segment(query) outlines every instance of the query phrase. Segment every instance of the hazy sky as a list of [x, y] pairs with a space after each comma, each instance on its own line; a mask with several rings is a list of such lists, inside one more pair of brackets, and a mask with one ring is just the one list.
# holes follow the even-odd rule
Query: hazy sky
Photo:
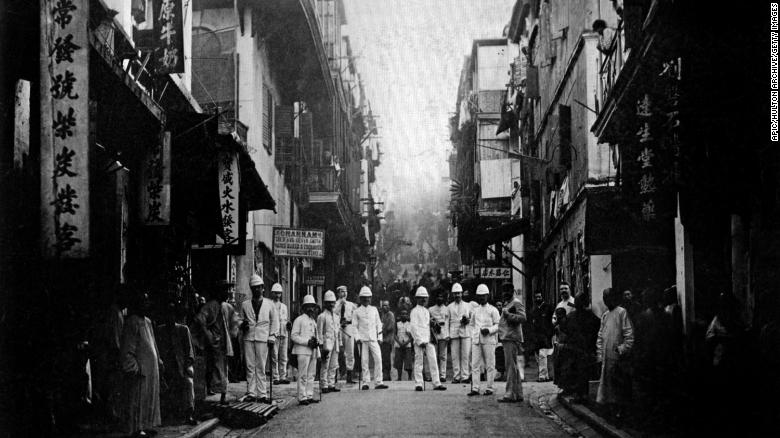
[[344, 0], [348, 24], [347, 30], [359, 70], [374, 113], [378, 115], [379, 132], [384, 153], [382, 164], [377, 170], [378, 186], [388, 191], [388, 208], [399, 210], [404, 206], [417, 206], [447, 192], [448, 183], [441, 180], [449, 173], [446, 159], [450, 149], [448, 120], [455, 108], [456, 96], [463, 59], [470, 52], [472, 39], [501, 37], [503, 29], [509, 21], [514, 0]]

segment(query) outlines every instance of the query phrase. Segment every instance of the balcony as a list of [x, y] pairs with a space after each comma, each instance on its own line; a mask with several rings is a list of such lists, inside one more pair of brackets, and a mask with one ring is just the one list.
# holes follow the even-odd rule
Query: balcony
[[600, 53], [600, 61], [599, 84], [600, 92], [596, 110], [601, 111], [602, 107], [607, 101], [621, 71], [630, 52], [625, 46], [625, 32], [621, 23], [615, 33], [615, 37], [612, 43], [612, 51], [608, 54]]
[[351, 226], [351, 221], [348, 206], [341, 191], [341, 186], [337, 169], [333, 166], [327, 166], [323, 167], [312, 167], [307, 170], [304, 190], [307, 194], [308, 208], [313, 213], [313, 217], [327, 221], [337, 221], [346, 226]]
[[504, 101], [506, 92], [503, 90], [491, 90], [487, 91], [478, 91], [478, 103], [479, 113], [486, 113], [501, 114], [501, 106]]

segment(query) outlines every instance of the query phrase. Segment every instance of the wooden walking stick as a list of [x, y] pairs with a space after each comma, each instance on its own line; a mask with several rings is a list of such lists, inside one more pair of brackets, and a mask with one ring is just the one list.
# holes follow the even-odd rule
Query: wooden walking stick
[[[273, 402], [273, 368], [272, 366], [269, 375], [269, 380], [270, 384], [269, 388], [269, 401], [272, 406]], [[275, 343], [271, 343], [271, 358], [275, 357], [274, 356], [275, 347]]]

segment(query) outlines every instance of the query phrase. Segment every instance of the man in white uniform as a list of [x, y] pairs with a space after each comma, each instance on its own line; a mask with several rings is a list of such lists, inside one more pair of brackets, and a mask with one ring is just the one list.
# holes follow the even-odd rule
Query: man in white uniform
[[324, 294], [323, 305], [323, 310], [317, 318], [317, 325], [319, 334], [322, 340], [321, 349], [322, 353], [321, 357], [322, 359], [320, 375], [320, 383], [321, 393], [336, 392], [341, 391], [335, 385], [335, 381], [336, 371], [338, 367], [338, 360], [340, 337], [340, 329], [339, 322], [333, 310], [336, 299], [335, 294], [329, 290]]
[[481, 387], [480, 368], [484, 367], [486, 371], [487, 385], [484, 395], [492, 395], [494, 391], [495, 363], [495, 351], [497, 343], [497, 335], [500, 316], [497, 309], [486, 301], [489, 293], [487, 285], [481, 284], [476, 289], [476, 301], [478, 305], [474, 308], [471, 320], [472, 332], [472, 377], [474, 386], [468, 396], [479, 395]]
[[360, 353], [362, 365], [362, 375], [361, 390], [369, 390], [370, 373], [369, 366], [369, 352], [374, 362], [374, 367], [373, 371], [375, 384], [375, 389], [385, 389], [389, 387], [382, 382], [382, 363], [381, 350], [379, 344], [382, 340], [382, 322], [378, 311], [376, 307], [370, 305], [372, 294], [371, 289], [364, 285], [359, 292], [360, 305], [353, 313], [354, 320], [357, 332], [356, 340], [361, 347]]
[[355, 383], [353, 377], [354, 363], [355, 365], [354, 349], [357, 331], [353, 320], [353, 313], [357, 307], [354, 303], [347, 300], [347, 286], [338, 286], [337, 293], [338, 300], [335, 305], [334, 310], [334, 314], [339, 320], [342, 352], [344, 356], [344, 361], [346, 373], [346, 383]]
[[453, 366], [453, 383], [466, 383], [470, 382], [471, 366], [471, 352], [470, 313], [471, 309], [470, 305], [462, 300], [462, 286], [458, 283], [454, 283], [451, 289], [454, 301], [447, 306], [449, 325], [450, 346]]
[[425, 287], [420, 286], [415, 293], [415, 298], [417, 302], [417, 306], [412, 309], [410, 317], [410, 326], [415, 350], [414, 369], [414, 374], [416, 386], [415, 391], [423, 391], [423, 360], [424, 355], [427, 357], [434, 386], [434, 390], [446, 390], [446, 387], [441, 384], [436, 358], [436, 351], [434, 347], [431, 343], [431, 316], [429, 312], [425, 307], [427, 303], [428, 295], [427, 291]]
[[248, 401], [254, 399], [264, 403], [270, 403], [267, 392], [265, 376], [265, 367], [270, 347], [273, 349], [279, 327], [279, 320], [276, 308], [271, 300], [262, 297], [263, 287], [263, 280], [259, 275], [253, 274], [250, 281], [250, 288], [252, 292], [252, 298], [241, 303], [240, 311], [241, 327], [244, 334], [244, 349], [246, 366], [247, 392], [245, 399]]
[[320, 338], [317, 331], [317, 325], [314, 316], [316, 309], [316, 303], [312, 295], [305, 295], [302, 304], [303, 313], [295, 319], [291, 332], [291, 338], [293, 342], [292, 354], [297, 356], [298, 371], [297, 394], [299, 404], [304, 405], [319, 402], [313, 398], [313, 387], [319, 350]]
[[290, 382], [287, 378], [288, 352], [288, 334], [291, 328], [291, 323], [289, 319], [288, 307], [281, 301], [283, 291], [282, 287], [279, 283], [275, 283], [271, 289], [273, 301], [279, 317], [279, 332], [277, 335], [277, 345], [273, 352], [271, 359], [271, 368], [273, 375], [273, 384], [289, 384]]
[[447, 354], [447, 346], [450, 340], [449, 323], [450, 322], [448, 309], [445, 303], [445, 295], [443, 291], [439, 291], [436, 297], [436, 305], [432, 306], [428, 309], [431, 319], [431, 326], [434, 337], [432, 341], [436, 350], [436, 354], [438, 361], [439, 378], [441, 382], [446, 382]]

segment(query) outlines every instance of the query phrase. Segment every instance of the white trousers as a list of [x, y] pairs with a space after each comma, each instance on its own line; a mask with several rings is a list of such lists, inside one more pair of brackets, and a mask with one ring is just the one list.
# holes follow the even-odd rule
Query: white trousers
[[553, 353], [553, 349], [551, 348], [549, 349], [539, 349], [536, 354], [536, 358], [538, 366], [538, 379], [549, 379], [548, 362], [548, 356], [551, 356]]
[[362, 341], [361, 346], [362, 378], [361, 385], [368, 385], [370, 381], [369, 358], [369, 351], [374, 363], [374, 368], [373, 370], [375, 385], [379, 385], [383, 383], [382, 378], [382, 365], [381, 350], [377, 341]]
[[354, 348], [355, 342], [353, 337], [348, 335], [342, 330], [340, 333], [342, 341], [343, 350], [345, 359], [345, 366], [347, 371], [351, 371], [354, 369], [355, 361], [354, 352]]
[[271, 367], [274, 380], [286, 379], [287, 375], [288, 357], [288, 337], [279, 337], [276, 342], [276, 346], [274, 349], [271, 361]]
[[452, 378], [462, 380], [467, 379], [471, 372], [471, 350], [472, 340], [469, 338], [452, 338], [450, 342], [454, 375]]
[[338, 360], [339, 354], [339, 350], [331, 351], [326, 358], [324, 358], [321, 364], [320, 377], [320, 387], [323, 388], [327, 387], [331, 388], [335, 387], [335, 380], [336, 374], [339, 364]]
[[424, 348], [417, 345], [414, 346], [415, 350], [414, 375], [416, 386], [423, 386], [423, 359], [424, 355], [427, 357], [430, 368], [430, 373], [435, 387], [441, 385], [437, 363], [436, 350], [434, 346], [428, 342]]
[[298, 370], [297, 393], [299, 401], [312, 399], [313, 395], [314, 377], [315, 377], [317, 361], [311, 354], [297, 354]]
[[480, 371], [483, 366], [486, 372], [487, 382], [487, 390], [494, 391], [495, 365], [495, 354], [496, 344], [472, 344], [472, 362], [471, 366], [472, 372], [472, 381], [474, 390], [479, 392], [481, 389]]
[[265, 367], [268, 354], [268, 343], [259, 341], [244, 341], [244, 350], [246, 366], [247, 393], [254, 397], [267, 397], [266, 379], [265, 372]]

